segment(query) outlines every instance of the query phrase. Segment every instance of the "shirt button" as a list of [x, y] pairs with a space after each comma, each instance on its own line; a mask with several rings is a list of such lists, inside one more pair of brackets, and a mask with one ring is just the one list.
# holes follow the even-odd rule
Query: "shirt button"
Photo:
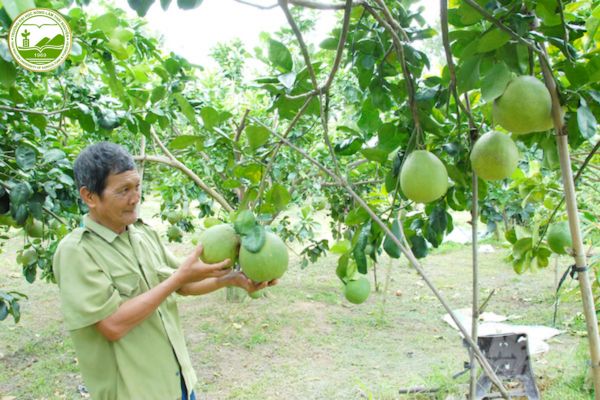
[[176, 372], [176, 376], [180, 376], [180, 372], [178, 372], [180, 371]]

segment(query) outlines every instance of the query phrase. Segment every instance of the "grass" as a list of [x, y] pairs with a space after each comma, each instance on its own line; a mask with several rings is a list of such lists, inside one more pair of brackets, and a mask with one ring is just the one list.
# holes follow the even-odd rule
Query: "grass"
[[[367, 302], [357, 307], [344, 300], [341, 284], [335, 275], [336, 257], [329, 256], [301, 271], [298, 257], [292, 256], [289, 270], [279, 285], [268, 289], [267, 296], [256, 300], [243, 296], [240, 303], [227, 303], [223, 291], [196, 298], [181, 298], [180, 311], [190, 354], [199, 378], [196, 391], [208, 399], [396, 399], [463, 398], [468, 388], [468, 375], [453, 380], [452, 375], [461, 371], [468, 356], [456, 331], [440, 320], [445, 311], [404, 259], [393, 263], [387, 293], [373, 292]], [[14, 260], [15, 252], [23, 238], [15, 237], [7, 243], [3, 256], [8, 265], [0, 279], [0, 287], [8, 287], [27, 293], [30, 299], [23, 301], [23, 320], [17, 325], [5, 320], [0, 327], [0, 399], [11, 396], [20, 400], [55, 399], [82, 399], [77, 388], [83, 382], [78, 370], [74, 350], [59, 313], [57, 287], [41, 282], [26, 284]], [[550, 269], [518, 277], [503, 260], [505, 250], [493, 243], [496, 252], [480, 254], [482, 298], [496, 288], [486, 310], [517, 317], [515, 324], [551, 324], [554, 274]], [[558, 324], [566, 333], [551, 339], [549, 353], [533, 356], [533, 368], [544, 399], [591, 399], [585, 388], [587, 344], [580, 332], [585, 330], [577, 298], [572, 296], [561, 303]], [[470, 306], [470, 246], [444, 244], [423, 261], [423, 267], [454, 309]], [[422, 395], [400, 396], [397, 389], [416, 386], [442, 388], [434, 397]], [[187, 243], [169, 245], [176, 254], [183, 257], [192, 247]], [[383, 289], [388, 262], [383, 258], [378, 267], [378, 279]]]

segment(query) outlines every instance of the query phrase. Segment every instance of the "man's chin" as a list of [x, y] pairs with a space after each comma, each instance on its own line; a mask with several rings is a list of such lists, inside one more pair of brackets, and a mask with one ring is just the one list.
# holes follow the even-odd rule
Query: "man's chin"
[[132, 224], [137, 221], [138, 217], [137, 218], [137, 214], [134, 210], [133, 212], [126, 212], [124, 216], [127, 222], [127, 225]]

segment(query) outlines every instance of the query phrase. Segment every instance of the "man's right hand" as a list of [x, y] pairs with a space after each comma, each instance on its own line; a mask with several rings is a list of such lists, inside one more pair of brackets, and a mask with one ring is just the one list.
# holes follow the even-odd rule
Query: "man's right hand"
[[202, 244], [200, 243], [181, 265], [176, 272], [182, 286], [188, 283], [199, 281], [211, 277], [221, 277], [230, 272], [231, 264], [231, 260], [227, 259], [219, 263], [211, 264], [204, 263], [200, 258], [203, 250]]

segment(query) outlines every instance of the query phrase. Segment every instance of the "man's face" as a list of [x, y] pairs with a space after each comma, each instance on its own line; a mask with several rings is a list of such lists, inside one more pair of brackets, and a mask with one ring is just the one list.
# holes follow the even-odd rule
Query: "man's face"
[[140, 199], [140, 178], [137, 170], [131, 170], [118, 174], [111, 174], [107, 177], [106, 186], [101, 196], [94, 194], [87, 196], [89, 200], [88, 204], [92, 218], [116, 232], [121, 232], [128, 225], [134, 223], [137, 219], [136, 206]]

